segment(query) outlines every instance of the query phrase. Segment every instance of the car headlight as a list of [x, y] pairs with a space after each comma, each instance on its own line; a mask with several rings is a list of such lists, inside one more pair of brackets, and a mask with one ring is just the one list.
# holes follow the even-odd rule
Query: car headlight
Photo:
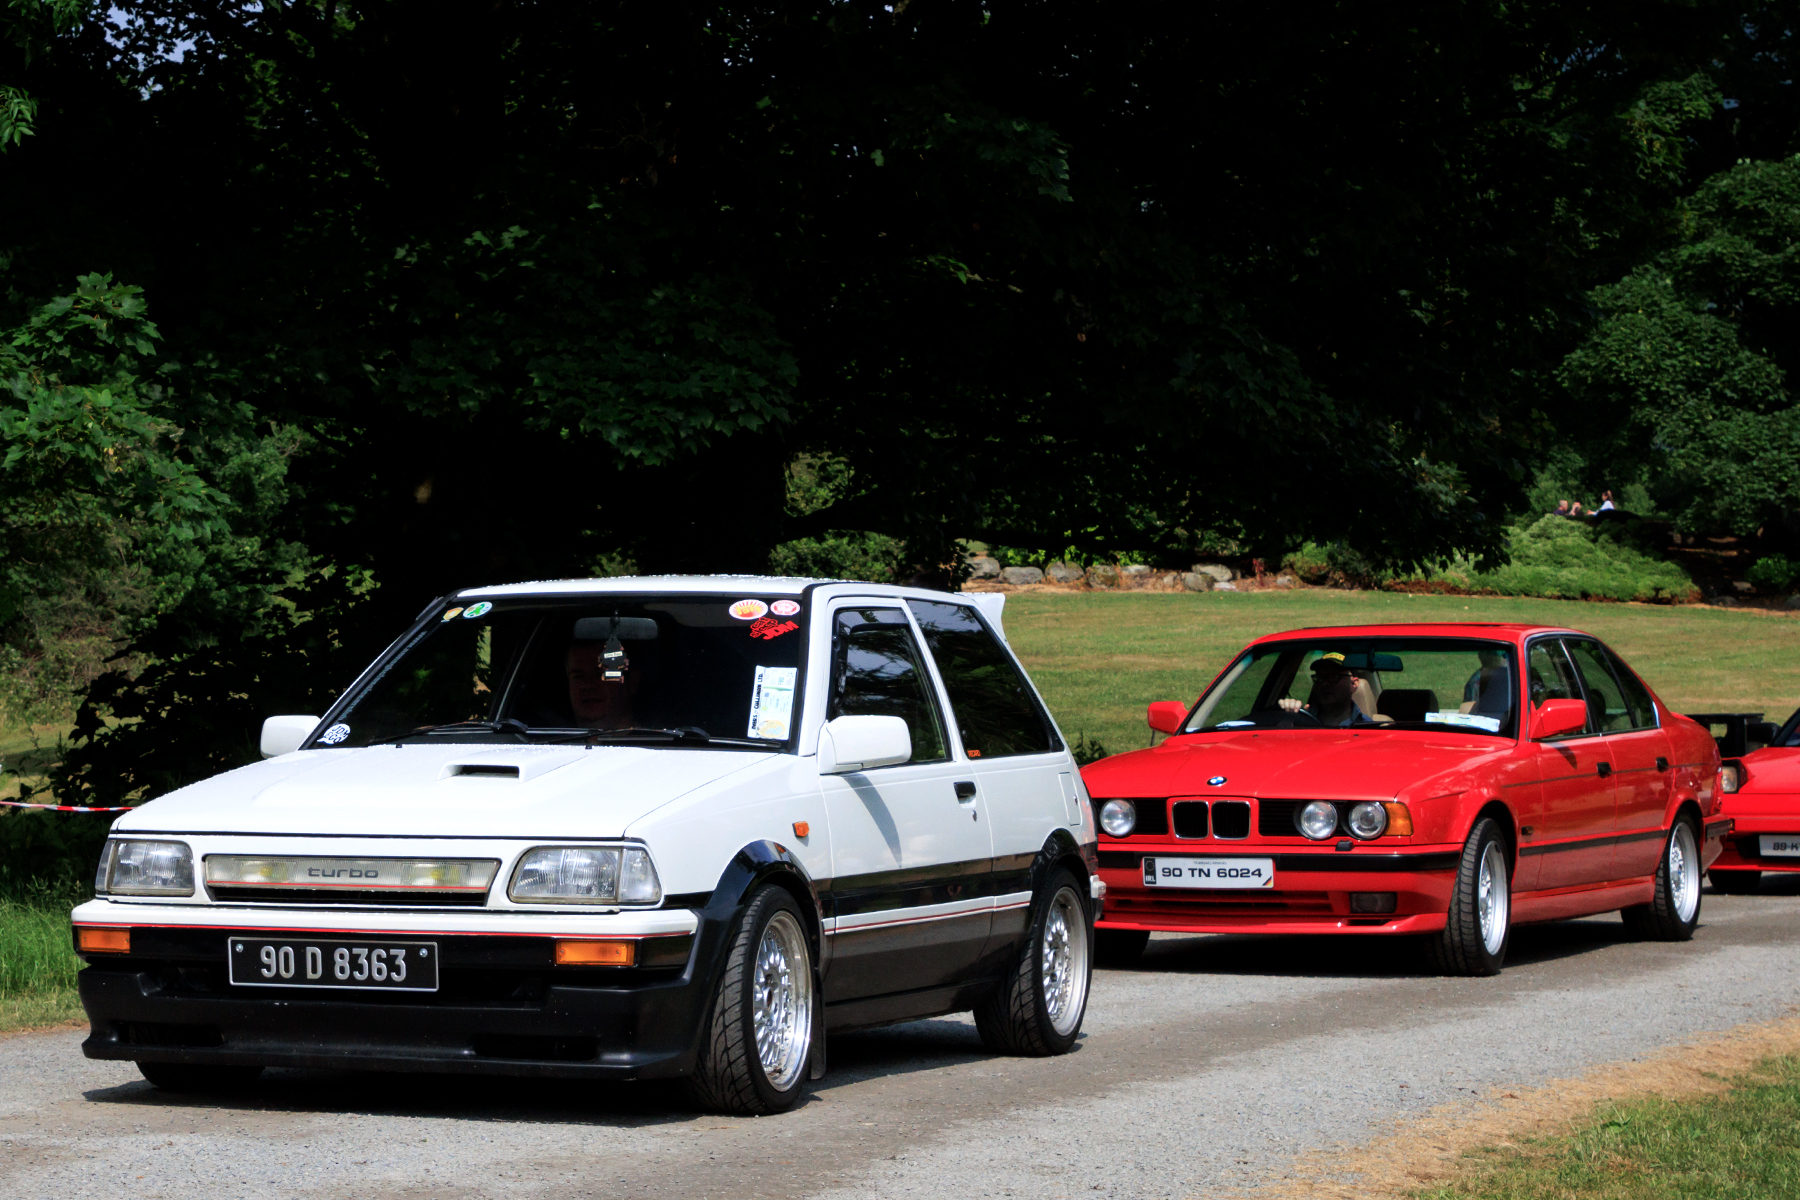
[[1102, 829], [1112, 837], [1124, 837], [1130, 834], [1135, 827], [1136, 816], [1134, 804], [1128, 800], [1113, 799], [1105, 802], [1100, 811], [1099, 819]]
[[1335, 805], [1327, 801], [1313, 801], [1304, 806], [1299, 813], [1297, 820], [1298, 826], [1303, 835], [1314, 840], [1325, 840], [1331, 838], [1336, 832], [1338, 824], [1338, 813]]
[[632, 904], [656, 904], [662, 897], [659, 878], [646, 850], [634, 847], [543, 847], [526, 852], [517, 866], [507, 895], [514, 901], [523, 903]]
[[1718, 783], [1718, 790], [1722, 793], [1730, 794], [1739, 792], [1742, 782], [1742, 769], [1737, 763], [1729, 763], [1721, 766], [1719, 770]]
[[1384, 805], [1379, 803], [1363, 802], [1353, 806], [1349, 813], [1347, 823], [1350, 832], [1359, 839], [1371, 839], [1379, 836], [1386, 831], [1388, 824], [1388, 816]]
[[168, 841], [110, 840], [103, 851], [95, 882], [97, 894], [149, 896], [191, 896], [194, 892], [194, 874], [191, 850], [185, 843]]

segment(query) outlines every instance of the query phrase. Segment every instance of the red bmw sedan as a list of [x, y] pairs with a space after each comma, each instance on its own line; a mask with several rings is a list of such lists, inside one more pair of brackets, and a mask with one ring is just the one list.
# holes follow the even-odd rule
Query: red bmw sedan
[[1485, 976], [1502, 968], [1512, 925], [1617, 911], [1641, 937], [1685, 941], [1698, 924], [1702, 878], [1732, 821], [1720, 815], [1718, 748], [1706, 729], [1669, 709], [1614, 652], [1589, 634], [1548, 627], [1462, 623], [1301, 629], [1259, 638], [1238, 655], [1191, 708], [1172, 701], [1150, 705], [1149, 725], [1170, 736], [1158, 746], [1097, 761], [1082, 772], [1100, 824], [1099, 865], [1107, 893], [1096, 936], [1101, 960], [1117, 965], [1136, 959], [1152, 931], [1421, 935], [1440, 971]]

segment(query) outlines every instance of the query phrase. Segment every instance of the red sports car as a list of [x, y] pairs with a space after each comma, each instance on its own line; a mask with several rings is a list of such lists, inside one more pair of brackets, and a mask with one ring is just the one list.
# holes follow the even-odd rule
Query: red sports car
[[1716, 890], [1723, 893], [1752, 893], [1758, 889], [1762, 872], [1800, 872], [1800, 711], [1796, 711], [1772, 738], [1769, 745], [1737, 759], [1726, 760], [1721, 771], [1721, 811], [1736, 822], [1720, 856], [1712, 864], [1709, 876]]
[[1604, 643], [1578, 631], [1522, 625], [1421, 624], [1293, 630], [1253, 641], [1190, 708], [1170, 701], [1150, 705], [1150, 726], [1171, 735], [1158, 746], [1097, 761], [1082, 772], [1100, 824], [1099, 866], [1107, 891], [1096, 938], [1103, 961], [1134, 960], [1152, 932], [1420, 934], [1446, 973], [1484, 975], [1501, 969], [1512, 925], [1618, 910], [1640, 936], [1685, 941], [1698, 924], [1702, 875], [1732, 823], [1719, 810], [1720, 756], [1706, 729], [1671, 710]]

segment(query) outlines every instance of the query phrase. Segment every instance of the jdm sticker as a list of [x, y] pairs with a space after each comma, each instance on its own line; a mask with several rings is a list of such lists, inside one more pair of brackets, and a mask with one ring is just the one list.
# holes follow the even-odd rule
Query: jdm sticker
[[482, 601], [468, 607], [463, 613], [464, 619], [475, 619], [485, 615], [494, 607], [490, 602]]
[[763, 617], [769, 610], [769, 606], [763, 601], [756, 599], [742, 599], [729, 606], [729, 615], [736, 619], [750, 621]]
[[443, 613], [442, 620], [448, 621], [458, 616], [464, 611], [461, 606], [450, 608]]
[[770, 606], [769, 611], [774, 615], [780, 617], [791, 617], [799, 614], [802, 608], [798, 602], [787, 599], [774, 601]]
[[780, 621], [772, 617], [764, 617], [758, 619], [751, 624], [749, 631], [750, 637], [765, 640], [771, 640], [800, 628], [795, 621]]
[[327, 745], [336, 745], [347, 739], [351, 732], [350, 725], [343, 723], [336, 723], [327, 729], [319, 738], [320, 743]]

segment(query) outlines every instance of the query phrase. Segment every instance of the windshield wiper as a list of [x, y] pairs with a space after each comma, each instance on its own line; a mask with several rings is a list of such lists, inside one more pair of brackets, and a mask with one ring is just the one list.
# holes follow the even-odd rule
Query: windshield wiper
[[550, 739], [559, 742], [574, 742], [583, 741], [592, 743], [617, 740], [636, 740], [650, 738], [666, 738], [673, 742], [697, 745], [715, 744], [764, 748], [771, 743], [756, 739], [714, 736], [696, 725], [670, 728], [654, 727], [630, 727], [615, 729], [596, 729], [573, 732]]
[[496, 721], [482, 720], [467, 720], [422, 727], [387, 740], [395, 744], [410, 738], [440, 734], [479, 731], [498, 733], [510, 732], [528, 736], [531, 731], [529, 726], [514, 717]]

